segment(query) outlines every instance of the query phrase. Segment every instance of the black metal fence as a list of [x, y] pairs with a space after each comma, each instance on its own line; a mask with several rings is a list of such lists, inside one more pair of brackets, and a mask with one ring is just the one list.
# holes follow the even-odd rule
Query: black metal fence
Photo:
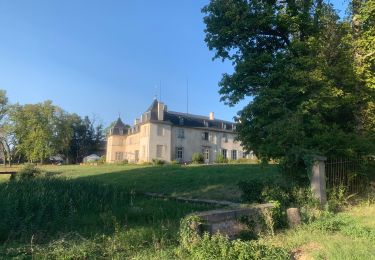
[[326, 184], [328, 189], [333, 189], [331, 188], [342, 186], [346, 188], [347, 192], [351, 193], [360, 193], [366, 190], [369, 184], [369, 165], [373, 162], [368, 158], [330, 158], [325, 162], [326, 180]]

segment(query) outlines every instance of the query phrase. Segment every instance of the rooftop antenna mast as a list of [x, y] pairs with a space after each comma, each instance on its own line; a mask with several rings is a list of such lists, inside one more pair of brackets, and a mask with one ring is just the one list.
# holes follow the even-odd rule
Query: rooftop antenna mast
[[161, 93], [162, 91], [161, 81], [160, 79], [159, 90], [159, 100], [161, 103], [162, 99]]
[[187, 77], [186, 86], [186, 109], [188, 115], [189, 112], [189, 82]]
[[157, 85], [155, 85], [154, 90], [155, 91], [154, 94], [154, 100], [157, 100], [158, 95], [157, 94]]

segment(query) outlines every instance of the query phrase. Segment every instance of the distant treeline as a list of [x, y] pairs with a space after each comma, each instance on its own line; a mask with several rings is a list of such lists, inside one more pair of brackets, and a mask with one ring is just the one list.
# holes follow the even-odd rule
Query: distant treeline
[[52, 156], [59, 155], [68, 163], [77, 163], [81, 162], [84, 156], [94, 153], [102, 148], [105, 137], [104, 130], [102, 124], [96, 124], [95, 120], [88, 117], [89, 116], [81, 117], [74, 113], [68, 113], [61, 108], [55, 105], [50, 101], [46, 101], [41, 103], [20, 105], [21, 104], [10, 104], [4, 90], [0, 90], [0, 147], [2, 154], [2, 161], [5, 163], [35, 162], [44, 163]]

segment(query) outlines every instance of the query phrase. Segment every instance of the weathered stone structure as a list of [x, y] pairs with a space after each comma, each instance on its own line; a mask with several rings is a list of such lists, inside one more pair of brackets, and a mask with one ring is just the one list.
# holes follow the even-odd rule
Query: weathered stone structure
[[237, 237], [243, 232], [252, 232], [257, 233], [261, 232], [264, 228], [264, 211], [271, 210], [274, 206], [270, 203], [265, 204], [260, 204], [241, 208], [223, 209], [199, 212], [192, 215], [197, 216], [204, 222], [200, 226], [196, 225], [196, 228], [201, 232], [207, 232], [213, 234], [219, 233], [227, 236], [232, 239]]
[[326, 204], [327, 200], [326, 187], [325, 164], [325, 162], [327, 158], [322, 156], [315, 156], [314, 158], [314, 162], [311, 171], [312, 171], [311, 176], [311, 188], [312, 192], [315, 197], [319, 202], [322, 205]]
[[178, 162], [188, 162], [192, 160], [193, 153], [202, 153], [204, 156], [205, 163], [211, 163], [215, 161], [217, 154], [222, 154], [224, 158], [232, 159], [247, 158], [251, 158], [256, 159], [250, 150], [248, 153], [244, 151], [240, 143], [235, 140], [236, 132], [236, 125], [232, 122], [215, 119], [212, 111], [208, 117], [183, 113], [168, 111], [167, 106], [155, 99], [152, 104], [140, 118], [135, 120], [134, 125], [129, 128], [119, 119], [110, 131], [107, 141], [107, 150], [106, 159], [108, 163], [120, 162], [124, 160], [137, 163], [145, 162], [149, 162], [155, 159], [163, 160], [169, 162], [175, 160]]

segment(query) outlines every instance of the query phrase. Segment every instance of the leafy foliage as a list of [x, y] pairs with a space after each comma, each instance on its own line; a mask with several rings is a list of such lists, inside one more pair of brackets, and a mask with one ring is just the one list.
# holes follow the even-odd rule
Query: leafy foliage
[[225, 157], [221, 154], [217, 154], [216, 156], [215, 163], [228, 163], [228, 159], [227, 158], [223, 158]]
[[[23, 179], [32, 179], [41, 175], [42, 171], [33, 164], [26, 164], [16, 175], [16, 177], [22, 180]], [[12, 178], [14, 176], [13, 174]]]
[[[254, 150], [259, 158], [284, 158], [299, 165], [304, 155], [317, 153], [325, 155], [367, 153], [374, 151], [374, 127], [368, 127], [358, 132], [358, 118], [370, 125], [374, 122], [374, 111], [373, 107], [374, 93], [367, 88], [358, 88], [358, 79], [353, 57], [353, 49], [350, 23], [339, 19], [333, 7], [320, 0], [299, 2], [291, 1], [231, 0], [213, 0], [202, 10], [206, 15], [204, 19], [206, 36], [205, 40], [210, 50], [215, 52], [214, 58], [231, 61], [234, 67], [234, 74], [225, 74], [219, 84], [221, 97], [228, 105], [233, 105], [248, 97], [252, 98], [249, 104], [238, 113], [238, 130], [240, 142], [249, 150]], [[366, 75], [374, 76], [374, 70], [368, 67], [364, 68]], [[362, 18], [371, 25], [369, 10]], [[373, 27], [369, 26], [366, 35], [374, 36]]]
[[69, 114], [57, 106], [53, 105], [51, 101], [45, 102], [36, 104], [18, 105], [13, 105], [9, 111], [9, 119], [11, 126], [11, 130], [14, 135], [16, 141], [13, 145], [19, 157], [19, 161], [23, 158], [30, 162], [43, 162], [51, 156], [58, 154], [64, 155], [68, 162], [72, 162], [77, 163], [82, 161], [83, 157], [94, 152], [99, 150], [104, 138], [101, 124], [95, 126], [94, 121], [89, 119], [87, 116], [83, 119], [75, 114]]
[[194, 153], [192, 156], [192, 162], [196, 164], [200, 164], [204, 163], [204, 158], [203, 154], [199, 153]]
[[200, 240], [190, 245], [186, 248], [188, 255], [191, 259], [219, 259], [232, 260], [239, 259], [243, 260], [248, 259], [290, 259], [290, 256], [286, 249], [267, 245], [254, 241], [246, 241], [246, 242], [238, 240], [231, 241], [227, 238], [219, 234], [217, 234], [210, 236], [206, 233]]

